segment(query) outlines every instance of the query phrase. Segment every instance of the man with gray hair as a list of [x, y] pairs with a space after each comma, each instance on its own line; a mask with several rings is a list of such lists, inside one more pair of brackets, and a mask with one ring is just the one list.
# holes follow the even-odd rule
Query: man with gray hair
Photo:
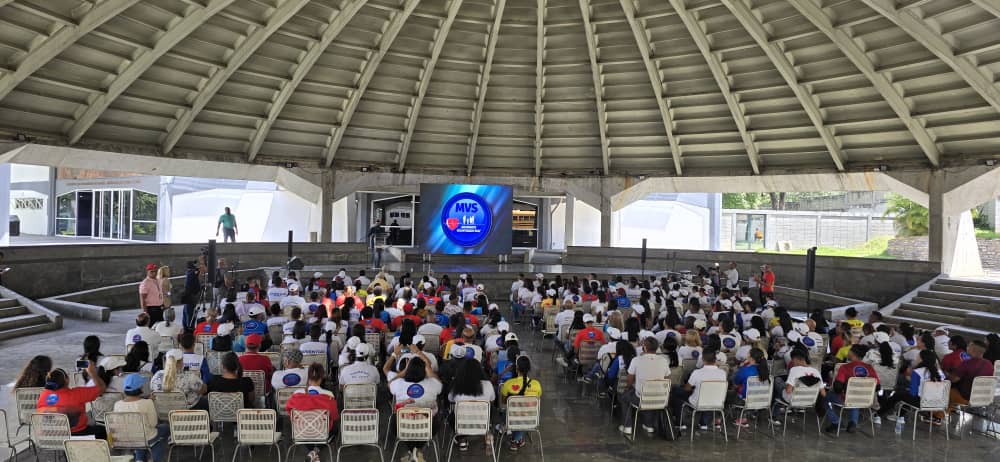
[[288, 349], [283, 352], [283, 370], [274, 372], [271, 382], [272, 387], [276, 390], [288, 387], [305, 387], [307, 384], [308, 370], [300, 365], [304, 357], [299, 349]]

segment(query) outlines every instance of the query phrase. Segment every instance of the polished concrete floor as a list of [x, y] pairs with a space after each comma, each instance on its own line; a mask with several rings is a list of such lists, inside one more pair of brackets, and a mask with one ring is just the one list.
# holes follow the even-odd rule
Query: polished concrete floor
[[[568, 381], [557, 372], [550, 360], [550, 346], [521, 326], [518, 332], [535, 362], [544, 389], [543, 402], [542, 442], [546, 461], [625, 461], [680, 460], [766, 461], [775, 460], [817, 461], [879, 460], [884, 461], [977, 461], [1000, 460], [1000, 440], [977, 435], [967, 435], [964, 440], [946, 441], [940, 430], [928, 439], [925, 426], [913, 442], [908, 437], [898, 438], [888, 423], [876, 428], [875, 439], [866, 433], [842, 434], [840, 438], [818, 434], [811, 413], [804, 435], [798, 421], [789, 428], [787, 437], [772, 439], [767, 430], [741, 435], [740, 441], [735, 441], [735, 429], [731, 424], [728, 444], [718, 433], [697, 433], [692, 443], [687, 435], [675, 442], [660, 436], [639, 435], [633, 444], [616, 431], [619, 420], [611, 417], [607, 400], [597, 400], [591, 388], [582, 396], [580, 384]], [[123, 333], [133, 322], [135, 311], [114, 312], [110, 323], [101, 323], [67, 320], [64, 330], [13, 341], [0, 342], [0, 383], [7, 384], [14, 380], [20, 367], [34, 354], [51, 355], [59, 366], [70, 367], [81, 349], [83, 338], [92, 333], [102, 336], [105, 354], [121, 353], [123, 349]], [[481, 461], [487, 456], [481, 443], [474, 442], [467, 453], [455, 452], [454, 460]], [[359, 461], [379, 460], [373, 450], [350, 448], [343, 451], [344, 460]], [[517, 460], [528, 461], [540, 460], [537, 443], [532, 441], [516, 455]], [[233, 460], [231, 440], [227, 441], [217, 453], [217, 460]], [[266, 461], [278, 459], [258, 449], [251, 460], [244, 451], [239, 460]], [[7, 409], [11, 421], [11, 394], [6, 385], [0, 396], [0, 407]], [[175, 454], [174, 460], [194, 460], [190, 452]], [[17, 461], [35, 460], [28, 454], [21, 454]], [[504, 448], [502, 459], [510, 459], [510, 453]], [[293, 460], [304, 460], [304, 455], [300, 452]], [[442, 461], [447, 455], [447, 448], [443, 448]], [[52, 460], [50, 455], [41, 460]], [[210, 460], [206, 454], [201, 460]]]

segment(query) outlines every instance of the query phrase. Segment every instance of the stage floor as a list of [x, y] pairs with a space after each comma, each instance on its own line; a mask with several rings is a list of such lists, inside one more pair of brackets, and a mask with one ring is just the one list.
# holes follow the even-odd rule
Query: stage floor
[[[565, 274], [582, 276], [591, 273], [602, 275], [638, 275], [642, 273], [642, 268], [618, 268], [596, 267], [554, 264], [532, 264], [522, 263], [500, 264], [472, 263], [465, 264], [449, 263], [385, 263], [384, 268], [395, 276], [408, 272], [420, 274], [424, 274], [429, 270], [433, 270], [437, 276], [445, 274], [456, 275], [464, 273], [475, 274], [501, 273], [515, 275], [522, 272], [527, 276], [540, 272], [546, 275]], [[310, 275], [317, 271], [324, 273], [324, 277], [333, 277], [342, 267], [352, 275], [356, 276], [358, 271], [363, 269], [370, 278], [378, 270], [372, 268], [368, 265], [307, 265], [297, 273], [304, 275]], [[647, 275], [662, 273], [668, 270], [648, 267], [644, 270]], [[272, 267], [268, 270], [284, 270], [284, 267]]]

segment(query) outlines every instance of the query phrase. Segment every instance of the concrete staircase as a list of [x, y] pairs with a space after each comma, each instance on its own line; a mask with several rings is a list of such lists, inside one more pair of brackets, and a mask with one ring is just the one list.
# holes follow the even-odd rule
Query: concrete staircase
[[0, 298], [0, 340], [5, 340], [57, 329], [61, 327], [50, 320], [50, 318], [44, 314], [35, 313], [30, 310], [15, 298]]
[[992, 332], [1000, 332], [1000, 283], [966, 280], [939, 278], [925, 290], [920, 290], [908, 301], [903, 301], [886, 319], [893, 323], [909, 322], [917, 328], [932, 329], [938, 326], [948, 326], [951, 332], [974, 338], [981, 338]]

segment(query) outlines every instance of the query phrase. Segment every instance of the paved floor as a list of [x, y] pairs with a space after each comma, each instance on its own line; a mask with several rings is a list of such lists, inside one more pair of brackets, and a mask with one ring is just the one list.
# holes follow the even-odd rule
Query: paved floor
[[[766, 430], [734, 441], [735, 429], [730, 426], [730, 441], [726, 444], [720, 434], [696, 434], [693, 444], [686, 437], [673, 442], [661, 437], [639, 436], [634, 444], [617, 433], [618, 420], [611, 418], [606, 400], [597, 400], [590, 389], [586, 396], [581, 395], [581, 386], [560, 376], [551, 365], [549, 344], [542, 345], [537, 336], [522, 329], [518, 331], [535, 360], [543, 386], [543, 442], [546, 461], [647, 461], [660, 460], [683, 461], [692, 460], [759, 461], [782, 460], [818, 461], [876, 460], [885, 461], [961, 461], [1000, 460], [1000, 441], [982, 436], [969, 436], [962, 440], [945, 441], [940, 431], [929, 440], [925, 431], [918, 433], [917, 441], [894, 436], [892, 425], [877, 426], [875, 439], [866, 434], [843, 434], [839, 440], [827, 435], [817, 435], [814, 425], [803, 434], [798, 424], [790, 426], [787, 438], [772, 439]], [[135, 311], [114, 312], [110, 323], [101, 323], [67, 320], [65, 329], [28, 338], [0, 343], [0, 383], [10, 383], [27, 359], [36, 354], [49, 354], [61, 366], [71, 366], [74, 357], [79, 354], [84, 336], [94, 333], [102, 337], [106, 354], [123, 352], [123, 333], [132, 322]], [[342, 453], [346, 460], [359, 461], [378, 460], [374, 451], [351, 448]], [[455, 453], [455, 460], [482, 461], [486, 455], [481, 446], [474, 443], [467, 454]], [[540, 460], [537, 443], [532, 442], [517, 455], [517, 460], [528, 461]], [[265, 461], [278, 460], [262, 451], [256, 451], [252, 460], [244, 452], [239, 460]], [[219, 460], [233, 460], [231, 443], [226, 443], [217, 454]], [[0, 394], [0, 407], [10, 409], [11, 393], [7, 387]], [[34, 460], [30, 456], [22, 454], [17, 461]], [[181, 459], [192, 460], [192, 453], [184, 452]], [[510, 455], [505, 448], [502, 459], [509, 459]], [[444, 449], [442, 460], [448, 455]]]

